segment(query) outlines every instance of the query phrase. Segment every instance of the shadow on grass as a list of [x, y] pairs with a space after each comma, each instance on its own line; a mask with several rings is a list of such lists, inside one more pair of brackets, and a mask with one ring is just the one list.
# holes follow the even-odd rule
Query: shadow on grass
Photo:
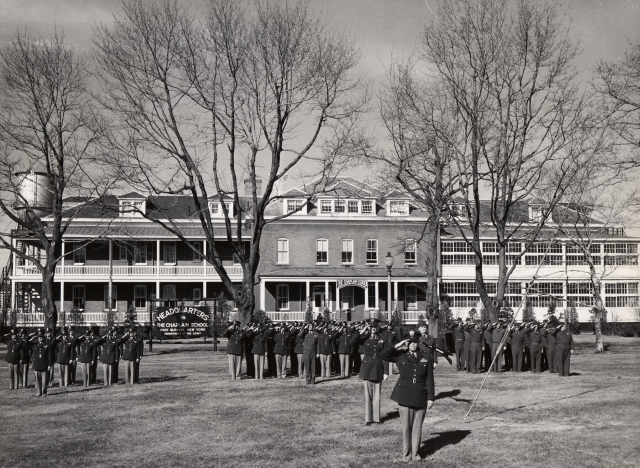
[[59, 392], [51, 393], [51, 395], [59, 395], [75, 393], [81, 393], [90, 391], [99, 390], [105, 388], [102, 384], [97, 386], [85, 387], [78, 387], [77, 385], [75, 390], [67, 390]]
[[173, 377], [165, 376], [163, 377], [158, 377], [140, 378], [139, 383], [140, 384], [158, 383], [165, 382], [180, 380], [183, 380], [187, 378], [187, 376], [177, 376]]
[[384, 416], [380, 418], [380, 422], [383, 423], [387, 421], [399, 418], [400, 416], [399, 410], [398, 410], [387, 413], [385, 416]]
[[457, 396], [461, 393], [461, 389], [455, 389], [450, 391], [444, 392], [440, 392], [436, 395], [435, 400], [438, 400], [446, 398], [451, 398], [455, 396]]
[[435, 438], [430, 439], [425, 442], [418, 452], [422, 458], [433, 455], [434, 453], [443, 448], [450, 445], [456, 445], [469, 435], [472, 432], [468, 430], [450, 430], [442, 433], [438, 433]]
[[575, 372], [571, 372], [570, 375], [571, 376], [580, 376], [583, 374]]
[[194, 353], [198, 353], [202, 352], [202, 349], [172, 349], [168, 350], [163, 350], [149, 354], [147, 355], [162, 355], [173, 354]]

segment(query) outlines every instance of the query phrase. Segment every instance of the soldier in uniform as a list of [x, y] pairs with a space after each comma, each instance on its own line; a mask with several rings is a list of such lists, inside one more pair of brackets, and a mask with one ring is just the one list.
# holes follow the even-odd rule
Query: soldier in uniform
[[491, 356], [492, 332], [493, 329], [490, 322], [486, 322], [483, 327], [483, 339], [484, 345], [483, 347], [484, 371], [489, 371], [490, 366], [492, 361]]
[[547, 328], [547, 350], [549, 370], [550, 373], [557, 373], [556, 352], [556, 337], [558, 330], [557, 328], [552, 326], [549, 324]]
[[307, 329], [303, 326], [299, 329], [298, 329], [295, 335], [295, 344], [294, 351], [296, 354], [298, 366], [298, 378], [303, 379], [305, 376], [306, 368], [304, 362], [304, 335], [306, 334], [305, 330]]
[[75, 385], [77, 366], [78, 354], [79, 338], [75, 336], [75, 331], [73, 327], [69, 327], [69, 340], [72, 346], [71, 349], [71, 354], [69, 366], [69, 383], [72, 387]]
[[27, 338], [26, 330], [23, 327], [18, 337], [22, 343], [21, 350], [20, 372], [21, 382], [20, 382], [22, 387], [27, 388], [28, 384], [28, 378], [31, 356], [31, 342]]
[[253, 327], [260, 327], [260, 324], [253, 322], [247, 326], [243, 328], [243, 341], [244, 360], [246, 363], [246, 374], [249, 379], [255, 375], [256, 375], [255, 362], [253, 350], [253, 340], [250, 334], [249, 330]]
[[243, 333], [240, 329], [240, 321], [236, 321], [225, 331], [224, 335], [228, 340], [227, 351], [228, 355], [229, 371], [232, 380], [240, 379], [243, 353]]
[[465, 339], [464, 326], [460, 318], [452, 324], [446, 332], [447, 333], [453, 333], [455, 356], [456, 354], [456, 371], [462, 371], [465, 365], [464, 352], [464, 347]]
[[[54, 338], [52, 329], [46, 327], [45, 331], [45, 335], [44, 339], [45, 343], [49, 346], [50, 353], [55, 353], [55, 345], [57, 340]], [[55, 355], [54, 358], [50, 360], [50, 368], [48, 372], [48, 386], [53, 388], [55, 369]]]
[[503, 352], [502, 339], [506, 330], [501, 326], [500, 322], [495, 322], [493, 325], [494, 328], [492, 332], [492, 359], [494, 362], [494, 366], [493, 370], [496, 372], [502, 372], [502, 358]]
[[570, 362], [571, 354], [574, 354], [575, 347], [571, 332], [568, 330], [566, 325], [563, 324], [556, 327], [560, 330], [555, 334], [556, 344], [555, 356], [557, 369], [559, 376], [570, 376]]
[[10, 339], [7, 343], [7, 353], [4, 361], [8, 362], [10, 382], [10, 389], [18, 389], [20, 378], [20, 364], [22, 353], [23, 343], [18, 337], [17, 330], [12, 329], [10, 333]]
[[547, 321], [545, 318], [539, 328], [539, 333], [540, 331], [542, 345], [541, 364], [541, 369], [543, 372], [549, 368], [549, 365], [547, 357], [548, 355], [548, 333], [546, 327]]
[[529, 335], [530, 339], [530, 356], [531, 368], [534, 373], [541, 373], [542, 342], [542, 336], [539, 330], [539, 325], [535, 323], [531, 328]]
[[342, 377], [349, 377], [350, 371], [350, 354], [353, 345], [357, 343], [357, 336], [353, 340], [354, 336], [351, 331], [346, 322], [342, 322], [337, 335], [339, 363], [340, 365], [340, 372]]
[[91, 366], [97, 359], [97, 352], [95, 342], [93, 339], [93, 330], [88, 329], [85, 335], [80, 337], [81, 341], [79, 345], [78, 359], [82, 365], [83, 375], [83, 386], [87, 387], [91, 385], [90, 374], [91, 370]]
[[255, 379], [261, 381], [264, 377], [264, 369], [266, 349], [266, 345], [270, 331], [268, 327], [258, 324], [254, 324], [246, 331], [245, 335], [247, 339], [252, 339], [252, 353], [254, 361]]
[[37, 341], [32, 348], [31, 362], [34, 370], [36, 383], [37, 396], [47, 396], [48, 376], [48, 372], [51, 365], [51, 348], [45, 341], [43, 332], [39, 330], [36, 336]]
[[532, 329], [531, 326], [531, 322], [527, 322], [525, 325], [525, 329], [527, 332], [524, 336], [524, 345], [523, 362], [523, 366], [525, 372], [531, 370], [531, 343], [530, 334]]
[[524, 337], [527, 331], [523, 330], [523, 325], [514, 324], [514, 328], [510, 331], [511, 337], [511, 348], [512, 354], [513, 366], [512, 370], [515, 372], [523, 372]]
[[360, 371], [360, 377], [364, 382], [365, 410], [365, 424], [368, 426], [374, 423], [380, 423], [380, 402], [381, 386], [384, 375], [384, 371], [383, 360], [379, 352], [384, 348], [384, 340], [378, 334], [378, 327], [375, 322], [365, 328], [359, 340], [362, 344], [364, 355]]
[[100, 359], [103, 369], [103, 386], [109, 386], [112, 384], [112, 371], [118, 357], [118, 344], [117, 340], [109, 330], [100, 342], [101, 346]]
[[390, 398], [400, 405], [400, 415], [403, 432], [403, 444], [402, 455], [404, 461], [417, 461], [422, 459], [418, 453], [422, 438], [422, 426], [427, 410], [431, 408], [435, 399], [435, 393], [433, 363], [418, 347], [418, 339], [404, 340], [394, 346], [385, 347], [380, 353], [384, 358], [395, 363], [398, 367], [400, 375]]
[[[396, 344], [396, 334], [393, 328], [393, 325], [389, 324], [383, 327], [385, 328], [382, 330], [381, 337], [384, 341], [384, 347], [392, 346]], [[393, 367], [390, 367], [390, 362], [386, 360], [383, 360], [384, 370], [384, 380], [387, 380], [389, 375], [391, 375], [393, 371]], [[424, 330], [424, 336], [428, 336], [425, 334], [427, 329], [425, 325]]]
[[132, 326], [129, 330], [128, 334], [123, 337], [124, 344], [123, 357], [125, 361], [126, 375], [126, 382], [129, 384], [135, 384], [135, 363], [139, 361], [139, 346], [141, 339], [136, 334], [135, 330]]
[[303, 359], [307, 384], [315, 384], [316, 363], [315, 359], [320, 356], [320, 335], [313, 325], [314, 324], [309, 324], [307, 327], [300, 331], [299, 336], [303, 336]]
[[482, 326], [480, 322], [477, 322], [474, 327], [469, 329], [470, 343], [470, 357], [468, 365], [468, 369], [475, 374], [481, 371], [481, 367], [482, 356], [484, 344], [483, 343], [484, 338]]
[[59, 367], [59, 386], [64, 386], [65, 387], [69, 385], [70, 370], [69, 369], [72, 358], [72, 351], [76, 344], [71, 342], [66, 329], [61, 329], [61, 338], [59, 342], [58, 341], [55, 348], [56, 354], [56, 361]]
[[277, 373], [277, 378], [286, 378], [286, 364], [289, 351], [289, 342], [291, 338], [291, 334], [284, 322], [281, 322], [275, 330], [274, 341], [274, 350]]
[[319, 346], [321, 377], [324, 378], [330, 378], [332, 371], [332, 358], [334, 350], [334, 339], [336, 335], [330, 328], [329, 324], [327, 324], [321, 329], [319, 341]]

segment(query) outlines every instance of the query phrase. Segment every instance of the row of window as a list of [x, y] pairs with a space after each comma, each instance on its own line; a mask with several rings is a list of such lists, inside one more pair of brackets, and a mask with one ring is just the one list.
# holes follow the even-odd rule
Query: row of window
[[[86, 305], [86, 290], [85, 285], [73, 285], [72, 294], [73, 307], [84, 310]], [[133, 304], [136, 309], [146, 309], [147, 305], [147, 285], [134, 285], [134, 300]], [[162, 285], [162, 299], [169, 301], [175, 301], [177, 297], [176, 294], [176, 285], [170, 284]], [[111, 308], [116, 310], [117, 306], [118, 290], [117, 285], [112, 285], [111, 303], [112, 302]], [[202, 289], [195, 287], [192, 291], [193, 301], [197, 304], [202, 298]], [[109, 310], [109, 288], [107, 284], [104, 287], [104, 311]]]
[[[589, 248], [590, 254], [601, 254], [603, 249], [605, 254], [638, 254], [638, 243], [606, 243], [604, 244], [592, 244]], [[543, 242], [530, 244], [526, 249], [526, 254], [563, 254], [563, 244], [557, 243], [548, 244]], [[441, 244], [441, 253], [474, 253], [473, 249], [467, 242], [461, 241], [443, 241]], [[498, 242], [482, 242], [481, 244], [483, 253], [498, 253]], [[506, 253], [522, 253], [523, 244], [518, 242], [508, 242], [505, 248]], [[567, 254], [582, 254], [582, 250], [578, 247], [573, 245], [565, 245]]]
[[[367, 239], [365, 243], [365, 264], [370, 265], [377, 265], [379, 260], [378, 249], [378, 239]], [[345, 265], [354, 265], [354, 239], [341, 239], [341, 263]], [[316, 264], [322, 265], [329, 263], [329, 243], [328, 239], [316, 239]], [[290, 252], [289, 245], [289, 239], [280, 237], [277, 241], [277, 264], [289, 264], [289, 256]], [[417, 249], [417, 241], [413, 239], [406, 239], [405, 244], [404, 255], [405, 265], [415, 265], [417, 261], [416, 253]]]

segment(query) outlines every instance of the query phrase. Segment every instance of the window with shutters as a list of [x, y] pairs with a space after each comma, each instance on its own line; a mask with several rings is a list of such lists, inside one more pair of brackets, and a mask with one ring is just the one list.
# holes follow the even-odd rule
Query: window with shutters
[[416, 240], [412, 239], [407, 239], [405, 242], [405, 265], [415, 265], [417, 262], [416, 252], [417, 248], [417, 244]]
[[[134, 285], [134, 307], [138, 310], [146, 310], [147, 302], [147, 289], [146, 285]], [[174, 298], [175, 296], [175, 287], [174, 289]]]
[[175, 265], [176, 261], [176, 246], [175, 242], [164, 242], [164, 261], [165, 265]]
[[73, 285], [73, 302], [74, 308], [84, 310], [85, 308], [85, 303], [86, 291], [84, 285]]

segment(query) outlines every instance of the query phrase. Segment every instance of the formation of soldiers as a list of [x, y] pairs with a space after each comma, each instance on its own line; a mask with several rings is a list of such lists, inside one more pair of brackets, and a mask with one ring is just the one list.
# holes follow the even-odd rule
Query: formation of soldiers
[[472, 373], [487, 372], [493, 361], [492, 371], [499, 372], [507, 371], [520, 372], [531, 371], [535, 373], [546, 371], [564, 376], [570, 376], [570, 358], [575, 349], [571, 330], [563, 323], [559, 322], [554, 315], [542, 322], [532, 321], [508, 323], [502, 320], [493, 323], [468, 320], [464, 322], [460, 319], [450, 325], [446, 331], [450, 348], [455, 350], [458, 371], [466, 371]]
[[9, 367], [10, 389], [27, 388], [30, 365], [33, 369], [37, 396], [47, 396], [47, 388], [54, 386], [56, 364], [59, 372], [58, 385], [62, 387], [75, 385], [77, 368], [80, 362], [82, 385], [86, 387], [97, 383], [96, 375], [99, 362], [103, 366], [103, 385], [108, 386], [118, 383], [119, 368], [121, 361], [124, 367], [127, 383], [132, 384], [139, 382], [139, 365], [143, 355], [143, 337], [141, 331], [134, 326], [120, 330], [116, 326], [100, 336], [91, 327], [79, 335], [73, 327], [64, 327], [55, 336], [52, 329], [41, 329], [28, 335], [25, 329], [20, 330], [14, 329], [8, 334], [6, 361]]
[[[266, 377], [278, 378], [295, 377], [306, 380], [309, 385], [315, 383], [316, 377], [327, 378], [334, 376], [345, 378], [359, 374], [363, 363], [373, 350], [367, 350], [365, 344], [374, 330], [380, 349], [394, 345], [402, 340], [413, 336], [420, 337], [423, 342], [433, 346], [436, 340], [428, 336], [426, 326], [419, 328], [398, 327], [373, 319], [353, 323], [328, 321], [320, 317], [314, 323], [308, 324], [296, 322], [290, 323], [251, 323], [241, 329], [239, 321], [233, 322], [223, 334], [228, 340], [229, 375], [232, 380], [241, 378], [243, 371], [243, 361], [246, 378], [264, 379]], [[386, 359], [383, 363], [383, 380], [387, 379], [390, 373], [390, 364]]]

